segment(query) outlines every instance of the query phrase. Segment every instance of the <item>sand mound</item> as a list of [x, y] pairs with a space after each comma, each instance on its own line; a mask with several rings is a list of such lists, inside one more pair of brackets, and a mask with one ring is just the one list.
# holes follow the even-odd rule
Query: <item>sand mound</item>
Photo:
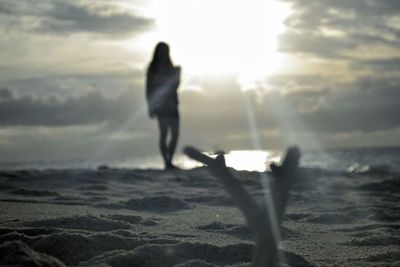
[[312, 223], [325, 224], [349, 224], [353, 222], [354, 218], [350, 216], [340, 213], [326, 213], [324, 214], [317, 215], [311, 216], [312, 217], [306, 219], [306, 222]]
[[400, 177], [395, 177], [397, 178], [394, 178], [375, 183], [371, 183], [363, 185], [359, 187], [360, 190], [377, 191], [386, 191], [396, 193], [396, 192], [400, 192]]
[[249, 240], [253, 240], [257, 237], [256, 236], [247, 226], [243, 225], [239, 225], [239, 226], [232, 227], [232, 228], [221, 231], [221, 233], [222, 233], [234, 236], [240, 239]]
[[196, 237], [196, 235], [186, 234], [169, 233], [168, 233], [164, 235], [166, 235], [167, 236], [180, 239], [185, 238], [192, 238]]
[[216, 265], [212, 264], [209, 263], [201, 260], [190, 260], [176, 265], [173, 267], [216, 267]]
[[59, 196], [60, 196], [60, 194], [56, 192], [50, 191], [45, 191], [31, 190], [20, 188], [18, 189], [16, 189], [9, 192], [10, 194], [26, 196], [40, 197]]
[[287, 266], [294, 267], [314, 267], [314, 264], [311, 263], [301, 256], [291, 252], [283, 252]]
[[15, 229], [11, 228], [0, 228], [0, 236], [3, 235], [10, 233], [16, 232], [21, 233], [28, 236], [46, 235], [49, 234], [58, 233], [62, 231], [61, 229], [57, 229], [41, 228], [19, 228]]
[[0, 190], [7, 190], [14, 189], [15, 187], [6, 183], [0, 182]]
[[284, 216], [284, 220], [286, 220], [288, 217], [291, 221], [292, 220], [296, 221], [301, 220], [310, 216], [312, 215], [309, 213], [289, 213]]
[[107, 231], [121, 229], [127, 229], [131, 228], [130, 224], [124, 222], [111, 220], [104, 218], [100, 218], [93, 216], [88, 215], [86, 216], [80, 216], [61, 218], [35, 221], [31, 222], [27, 222], [22, 225], [32, 227], [53, 227], [67, 229], [77, 229], [95, 231]]
[[107, 251], [118, 249], [133, 249], [140, 245], [146, 243], [146, 241], [133, 238], [125, 238], [120, 236], [109, 234], [101, 234], [89, 235], [74, 233], [61, 233], [43, 237], [38, 241], [33, 244], [35, 250], [55, 256], [69, 265], [75, 265], [82, 261], [88, 260]]
[[207, 179], [195, 180], [196, 179], [185, 180], [187, 181], [183, 180], [179, 181], [179, 177], [178, 179], [174, 179], [174, 182], [180, 182], [183, 186], [188, 187], [200, 188], [198, 187], [207, 188], [222, 188], [222, 186], [215, 180]]
[[15, 267], [19, 266], [42, 267], [65, 267], [65, 265], [57, 259], [51, 256], [41, 253], [37, 252], [33, 250], [25, 244], [19, 241], [14, 241], [12, 242], [7, 242], [1, 245], [0, 246], [0, 265], [3, 266], [15, 266]]
[[352, 209], [347, 212], [347, 215], [352, 216], [358, 218], [367, 219], [375, 221], [391, 222], [395, 222], [400, 220], [400, 212], [398, 208], [390, 206], [391, 205], [377, 205], [370, 207], [366, 207], [356, 208]]
[[[126, 252], [120, 252], [116, 251], [104, 254], [88, 261], [83, 265], [94, 265], [105, 262], [110, 265], [117, 267], [144, 266], [148, 267], [173, 266], [190, 266], [199, 267], [220, 266], [245, 263], [250, 262], [253, 248], [251, 244], [240, 243], [228, 246], [220, 247], [207, 244], [193, 243], [182, 243], [172, 245], [144, 245], [132, 251]], [[291, 266], [311, 267], [313, 265], [300, 256], [293, 253], [283, 252], [287, 263]]]
[[364, 219], [374, 214], [380, 210], [378, 208], [370, 207], [356, 207], [358, 208], [353, 208], [349, 210], [346, 214], [350, 216], [351, 216]]
[[[400, 263], [400, 252], [386, 252], [388, 253], [384, 253], [367, 257], [366, 259], [367, 261], [376, 262], [390, 262], [395, 263], [393, 262]], [[398, 264], [397, 266], [399, 266]]]
[[215, 222], [202, 226], [197, 227], [198, 229], [208, 231], [221, 233], [233, 236], [240, 239], [247, 240], [252, 240], [255, 238], [255, 234], [246, 226], [244, 225], [224, 224], [220, 222]]
[[[197, 229], [204, 230], [210, 232], [216, 232], [233, 236], [239, 239], [252, 241], [255, 240], [256, 236], [254, 232], [250, 230], [249, 226], [244, 225], [226, 224], [219, 222], [214, 222], [209, 224], [197, 227]], [[297, 235], [295, 232], [284, 227], [281, 227], [281, 234], [283, 239], [286, 239]]]
[[175, 244], [177, 241], [165, 239], [153, 238], [155, 239], [141, 238], [134, 238], [106, 233], [102, 234], [72, 233], [64, 232], [53, 234], [30, 237], [17, 232], [11, 232], [0, 236], [0, 243], [11, 241], [14, 242], [21, 242], [26, 246], [30, 245], [30, 249], [51, 255], [61, 260], [69, 265], [75, 265], [82, 261], [86, 261], [105, 252], [116, 250], [131, 250], [136, 248], [145, 244]]
[[111, 216], [107, 216], [107, 218], [118, 221], [122, 221], [127, 222], [131, 224], [136, 224], [142, 222], [142, 220], [143, 220], [141, 216], [131, 215], [109, 215]]
[[112, 210], [125, 209], [126, 207], [124, 205], [116, 203], [96, 203], [91, 205], [92, 207], [108, 209]]
[[91, 186], [87, 186], [79, 187], [78, 190], [85, 191], [104, 191], [108, 190], [108, 187], [104, 185], [89, 185]]
[[235, 205], [233, 199], [228, 196], [200, 196], [196, 197], [186, 198], [185, 201], [192, 203], [204, 203], [213, 206], [231, 206]]
[[183, 209], [187, 209], [191, 208], [187, 203], [179, 199], [171, 197], [165, 196], [156, 196], [154, 197], [148, 197], [133, 199], [131, 199], [125, 203], [125, 207], [133, 210], [148, 211], [169, 212], [178, 211]]
[[30, 237], [24, 234], [16, 232], [11, 232], [0, 236], [0, 244], [11, 241], [21, 241], [27, 244], [32, 244], [30, 243], [34, 242], [35, 238]]
[[[241, 262], [249, 262], [251, 257], [252, 246], [248, 244], [239, 244], [223, 247], [219, 247], [207, 244], [191, 243], [181, 243], [174, 245], [145, 245], [138, 248], [131, 252], [125, 252], [117, 254], [105, 255], [87, 262], [88, 265], [94, 265], [99, 262], [105, 262], [112, 266], [124, 267], [137, 266], [155, 267], [164, 266], [172, 266], [186, 262], [195, 259], [219, 265], [230, 264]], [[157, 258], [153, 256], [157, 254]]]
[[198, 229], [203, 230], [225, 230], [231, 228], [235, 226], [234, 224], [226, 224], [219, 222], [214, 222], [209, 224], [197, 227]]
[[351, 228], [345, 228], [337, 229], [334, 231], [341, 232], [352, 232], [363, 231], [379, 229], [385, 229], [386, 231], [390, 231], [390, 230], [399, 232], [400, 235], [400, 225], [396, 224], [368, 224], [370, 225], [355, 226]]
[[398, 208], [394, 207], [386, 207], [388, 208], [378, 209], [375, 212], [375, 213], [368, 217], [368, 219], [376, 221], [391, 222], [396, 222], [400, 220], [400, 211]]
[[87, 200], [90, 202], [104, 202], [108, 200], [108, 198], [104, 196], [95, 196], [91, 197]]
[[351, 260], [350, 259], [351, 264], [347, 264], [344, 266], [358, 266], [363, 267], [367, 266], [380, 267], [395, 267], [400, 266], [400, 252], [395, 252], [391, 251], [389, 252], [381, 253], [363, 258], [359, 258]]
[[149, 219], [144, 219], [140, 216], [132, 215], [122, 215], [114, 214], [116, 215], [104, 216], [107, 218], [112, 220], [126, 222], [130, 224], [140, 224], [148, 226], [154, 226], [158, 224], [153, 220]]
[[343, 243], [346, 245], [355, 246], [394, 246], [400, 244], [400, 237], [386, 236], [373, 236], [375, 237], [370, 237], [358, 239], [353, 239], [352, 241]]

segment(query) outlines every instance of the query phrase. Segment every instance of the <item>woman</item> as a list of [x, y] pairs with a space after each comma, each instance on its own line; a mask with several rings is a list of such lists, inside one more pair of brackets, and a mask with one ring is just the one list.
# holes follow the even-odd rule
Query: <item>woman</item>
[[[160, 133], [159, 145], [166, 169], [172, 169], [176, 168], [172, 163], [172, 159], [176, 148], [179, 132], [178, 96], [177, 91], [180, 81], [180, 67], [174, 67], [169, 55], [169, 48], [167, 44], [163, 42], [159, 42], [156, 46], [153, 57], [147, 71], [146, 90], [146, 94], [150, 118], [157, 117]], [[169, 142], [167, 142], [167, 136], [169, 132], [171, 136]]]

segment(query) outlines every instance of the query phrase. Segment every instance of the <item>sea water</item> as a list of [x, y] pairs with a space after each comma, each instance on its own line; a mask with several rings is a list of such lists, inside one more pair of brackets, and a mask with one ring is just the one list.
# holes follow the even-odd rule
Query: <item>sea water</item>
[[[322, 151], [303, 151], [300, 163], [301, 167], [319, 168], [332, 171], [362, 172], [369, 171], [400, 172], [400, 147], [376, 147], [374, 148], [352, 148], [330, 149]], [[75, 160], [53, 161], [17, 162], [0, 162], [0, 168], [4, 170], [17, 169], [74, 169], [78, 168], [91, 169], [96, 168], [102, 165], [114, 168], [162, 169], [163, 165], [160, 155], [138, 158], [128, 158], [108, 160], [79, 159]], [[257, 171], [267, 171], [271, 162], [279, 163], [284, 154], [284, 151], [276, 150], [233, 150], [225, 153], [226, 165], [238, 170]], [[189, 169], [202, 166], [200, 163], [194, 161], [182, 154], [177, 154], [174, 159], [174, 163], [179, 167], [183, 169]], [[216, 156], [212, 153], [207, 153], [211, 156]]]

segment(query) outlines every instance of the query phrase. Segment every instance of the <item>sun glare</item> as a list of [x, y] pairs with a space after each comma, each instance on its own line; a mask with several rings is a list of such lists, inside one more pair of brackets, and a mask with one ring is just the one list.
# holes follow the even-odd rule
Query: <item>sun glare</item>
[[283, 32], [284, 28], [283, 22], [290, 13], [289, 6], [273, 0], [157, 0], [155, 6], [155, 12], [157, 27], [154, 38], [168, 42], [171, 46], [171, 53], [175, 63], [184, 66], [186, 75], [196, 75], [230, 73], [237, 73], [244, 79], [250, 80], [270, 74], [281, 67], [282, 55], [277, 52], [278, 35]]

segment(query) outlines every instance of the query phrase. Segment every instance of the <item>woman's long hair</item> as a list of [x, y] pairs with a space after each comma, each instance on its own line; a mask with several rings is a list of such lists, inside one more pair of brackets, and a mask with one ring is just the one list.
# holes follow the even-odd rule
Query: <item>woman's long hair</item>
[[162, 42], [159, 42], [156, 46], [154, 52], [152, 60], [149, 67], [148, 72], [157, 73], [160, 69], [164, 69], [169, 70], [173, 68], [173, 64], [170, 57], [169, 52], [169, 47], [166, 43]]

